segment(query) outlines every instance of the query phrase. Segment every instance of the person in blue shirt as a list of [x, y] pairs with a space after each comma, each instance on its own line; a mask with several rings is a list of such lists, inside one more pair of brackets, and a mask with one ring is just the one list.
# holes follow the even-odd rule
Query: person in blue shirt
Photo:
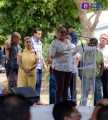
[[5, 62], [4, 57], [3, 51], [1, 45], [0, 48], [0, 64], [4, 66], [4, 60]]
[[1, 58], [4, 56], [1, 45], [0, 47], [0, 58]]
[[77, 37], [77, 36], [75, 32], [73, 30], [72, 26], [69, 26], [68, 29], [68, 33], [71, 37], [72, 41], [71, 41], [76, 47], [77, 45], [77, 40], [78, 42]]

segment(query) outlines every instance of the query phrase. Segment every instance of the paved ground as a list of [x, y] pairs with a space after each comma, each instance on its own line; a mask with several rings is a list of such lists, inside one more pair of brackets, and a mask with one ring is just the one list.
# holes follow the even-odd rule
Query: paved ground
[[[44, 102], [48, 104], [49, 100], [49, 95], [48, 90], [49, 92], [48, 87], [48, 80], [43, 80], [42, 85], [42, 91], [41, 98], [42, 102]], [[7, 79], [5, 73], [0, 73], [0, 84], [1, 84], [5, 87], [7, 88]]]
[[[41, 99], [41, 101], [47, 104], [49, 104], [49, 80], [48, 73], [43, 75], [44, 77], [43, 76], [42, 86]], [[7, 79], [5, 73], [0, 73], [0, 84], [1, 84], [7, 88]], [[78, 106], [79, 104], [81, 94], [79, 93], [81, 92], [80, 87], [81, 86], [80, 79], [77, 83], [77, 92]], [[90, 99], [88, 102], [89, 107], [91, 104], [92, 106], [92, 100]], [[90, 95], [89, 97], [91, 98], [92, 96]]]

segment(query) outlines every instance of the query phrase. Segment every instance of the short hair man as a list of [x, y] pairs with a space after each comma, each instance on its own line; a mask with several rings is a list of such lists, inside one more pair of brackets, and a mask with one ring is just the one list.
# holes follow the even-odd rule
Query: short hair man
[[53, 109], [53, 116], [55, 120], [80, 120], [81, 116], [77, 109], [75, 108], [76, 104], [72, 101], [63, 101], [61, 102], [60, 102], [56, 104], [55, 105]]
[[32, 39], [32, 44], [33, 42], [32, 46], [34, 50], [38, 55], [39, 56], [39, 60], [36, 68], [37, 79], [36, 84], [36, 90], [39, 96], [39, 98], [37, 104], [41, 105], [42, 103], [40, 101], [41, 85], [42, 81], [42, 67], [44, 67], [44, 70], [47, 71], [47, 67], [43, 58], [42, 51], [42, 43], [40, 39], [41, 39], [42, 34], [42, 30], [39, 28], [35, 28], [33, 32], [33, 35], [31, 39]]
[[77, 45], [77, 36], [75, 32], [73, 31], [73, 27], [71, 26], [68, 27], [68, 32], [71, 37], [72, 41], [72, 42], [76, 47]]
[[108, 98], [108, 44], [107, 46], [108, 40], [108, 35], [104, 34], [101, 34], [99, 41], [100, 40], [99, 48], [102, 53], [103, 53], [104, 63], [104, 69], [103, 74], [101, 78], [103, 87], [103, 98]]
[[2, 102], [2, 107], [1, 105], [2, 110], [1, 112], [3, 113], [1, 114], [3, 119], [4, 120], [31, 120], [30, 109], [29, 104], [25, 97], [21, 95], [10, 94], [6, 96]]

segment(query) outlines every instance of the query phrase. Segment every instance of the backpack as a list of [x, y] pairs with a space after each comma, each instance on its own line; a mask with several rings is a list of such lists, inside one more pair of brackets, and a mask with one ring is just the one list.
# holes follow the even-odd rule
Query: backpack
[[17, 52], [14, 48], [12, 44], [9, 49], [9, 58], [10, 59], [6, 58], [8, 62], [7, 61], [6, 67], [9, 67], [7, 68], [14, 71], [18, 71], [18, 67], [19, 67], [17, 63], [17, 57], [18, 49], [17, 47]]
[[17, 71], [19, 66], [18, 66], [17, 62], [17, 58], [15, 58], [11, 60], [8, 60], [8, 64], [7, 62], [9, 68], [12, 70]]

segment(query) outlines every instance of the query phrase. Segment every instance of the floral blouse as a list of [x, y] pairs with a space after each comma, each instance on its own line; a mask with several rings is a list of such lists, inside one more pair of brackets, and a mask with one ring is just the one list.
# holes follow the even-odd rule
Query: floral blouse
[[[59, 58], [54, 58], [52, 62], [52, 68], [59, 71], [70, 72], [72, 72], [72, 65], [73, 67], [72, 61], [73, 57], [72, 56], [72, 52], [68, 52], [67, 54]], [[49, 51], [50, 56], [51, 55], [55, 55], [56, 53], [60, 53], [65, 51], [69, 49], [68, 48], [69, 44], [64, 43], [57, 39], [54, 39], [51, 43]]]

